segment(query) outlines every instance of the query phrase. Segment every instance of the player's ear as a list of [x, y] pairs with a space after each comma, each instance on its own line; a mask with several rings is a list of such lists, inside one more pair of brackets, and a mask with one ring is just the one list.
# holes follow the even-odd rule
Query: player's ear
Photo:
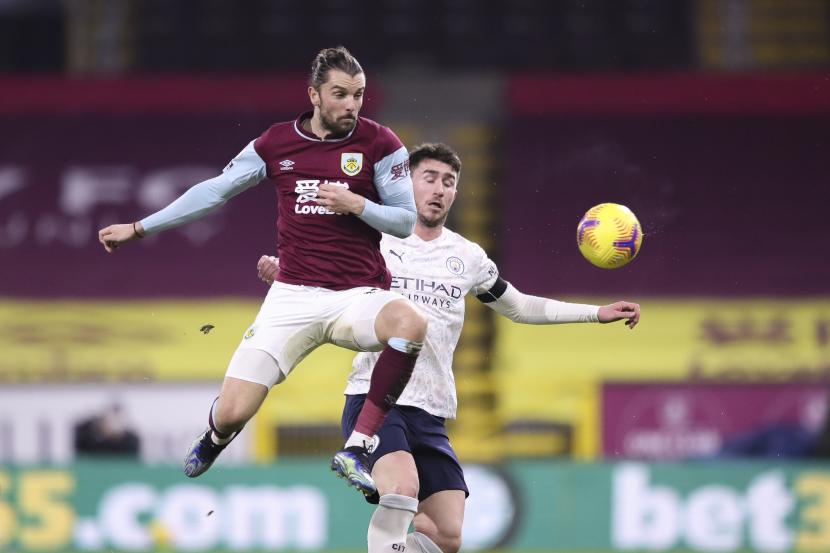
[[308, 86], [308, 92], [309, 98], [311, 102], [314, 107], [319, 107], [320, 103], [320, 95], [318, 90], [312, 86]]

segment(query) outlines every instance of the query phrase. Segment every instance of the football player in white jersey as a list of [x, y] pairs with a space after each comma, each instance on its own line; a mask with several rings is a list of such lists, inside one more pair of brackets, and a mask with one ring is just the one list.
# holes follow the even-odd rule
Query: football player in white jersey
[[[370, 458], [378, 494], [367, 500], [379, 504], [369, 524], [369, 553], [403, 552], [454, 553], [460, 549], [465, 500], [468, 492], [460, 464], [450, 444], [445, 427], [446, 418], [455, 418], [457, 403], [451, 360], [462, 329], [466, 294], [471, 293], [494, 310], [516, 322], [534, 324], [625, 321], [633, 329], [641, 317], [638, 304], [623, 301], [604, 306], [574, 304], [523, 294], [501, 278], [497, 268], [481, 247], [444, 226], [456, 193], [462, 165], [456, 153], [445, 144], [423, 144], [409, 153], [417, 212], [415, 233], [403, 239], [384, 234], [380, 247], [392, 274], [392, 288], [419, 306], [429, 318], [427, 337], [410, 381], [378, 434], [380, 441]], [[365, 399], [377, 353], [360, 353], [355, 357], [345, 393], [347, 398], [342, 420], [344, 436], [350, 433]], [[270, 283], [278, 271], [278, 259], [264, 255], [258, 262], [259, 277]], [[414, 532], [407, 535], [414, 516]]]

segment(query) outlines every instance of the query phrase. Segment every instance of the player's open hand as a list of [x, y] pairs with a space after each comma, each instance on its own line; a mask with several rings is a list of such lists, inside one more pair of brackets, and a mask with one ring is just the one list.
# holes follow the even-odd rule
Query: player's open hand
[[144, 237], [143, 234], [138, 234], [139, 230], [135, 227], [141, 223], [131, 223], [129, 224], [119, 224], [111, 225], [98, 231], [98, 235], [99, 241], [108, 253], [112, 253], [116, 249], [122, 244]]
[[632, 329], [638, 324], [640, 316], [640, 308], [639, 304], [624, 301], [620, 301], [615, 303], [600, 307], [598, 314], [599, 323], [608, 323], [620, 320], [625, 320], [625, 324]]
[[358, 215], [362, 213], [365, 205], [365, 198], [350, 191], [343, 185], [328, 183], [324, 183], [319, 186], [316, 199], [317, 203], [339, 214], [353, 214]]
[[277, 274], [279, 271], [279, 261], [277, 257], [262, 255], [258, 262], [257, 267], [258, 277], [269, 285], [273, 283]]

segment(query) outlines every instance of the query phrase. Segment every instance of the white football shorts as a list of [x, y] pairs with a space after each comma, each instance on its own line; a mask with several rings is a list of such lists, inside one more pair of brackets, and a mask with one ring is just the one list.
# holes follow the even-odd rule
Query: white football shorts
[[[256, 367], [245, 367], [230, 363], [226, 376], [262, 384], [269, 388], [286, 376], [309, 354], [320, 345], [330, 343], [356, 351], [380, 351], [383, 347], [376, 335], [374, 328], [375, 320], [382, 308], [391, 301], [400, 300], [409, 301], [398, 293], [370, 287], [362, 287], [339, 291], [316, 287], [302, 286], [275, 282], [271, 287], [254, 322], [244, 334], [238, 350], [251, 349], [265, 351], [276, 360], [278, 367], [265, 368], [266, 364]], [[282, 374], [274, 373], [278, 369]]]

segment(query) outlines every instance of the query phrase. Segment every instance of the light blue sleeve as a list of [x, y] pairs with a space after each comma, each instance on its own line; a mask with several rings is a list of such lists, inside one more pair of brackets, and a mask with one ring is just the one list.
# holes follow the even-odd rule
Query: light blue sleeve
[[374, 180], [382, 205], [366, 199], [364, 210], [358, 217], [378, 231], [400, 238], [405, 238], [413, 233], [416, 219], [416, 208], [414, 200], [413, 186], [409, 172], [408, 155], [406, 148], [402, 147], [380, 161], [374, 165], [375, 174]]
[[159, 232], [185, 224], [206, 215], [225, 203], [231, 198], [262, 181], [266, 176], [266, 165], [256, 152], [252, 141], [227, 165], [221, 174], [216, 177], [203, 181], [193, 186], [166, 207], [144, 218], [140, 222], [146, 233], [150, 234]]

